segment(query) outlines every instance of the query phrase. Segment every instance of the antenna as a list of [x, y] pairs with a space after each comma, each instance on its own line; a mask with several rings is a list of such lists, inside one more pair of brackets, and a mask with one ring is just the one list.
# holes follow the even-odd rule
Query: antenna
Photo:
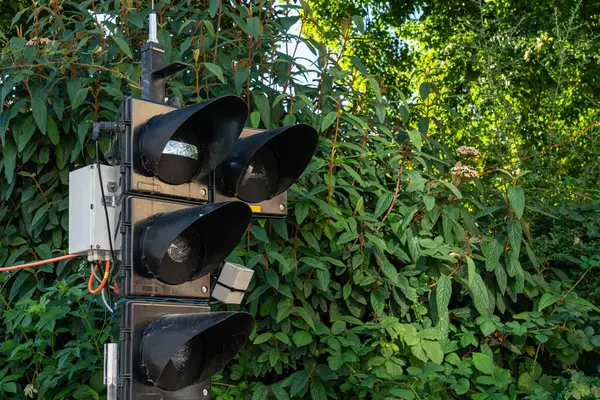
[[154, 10], [154, 0], [152, 0], [152, 10], [150, 14], [149, 15], [149, 25], [148, 38], [147, 42], [150, 43], [159, 43], [157, 36], [157, 24], [156, 13]]

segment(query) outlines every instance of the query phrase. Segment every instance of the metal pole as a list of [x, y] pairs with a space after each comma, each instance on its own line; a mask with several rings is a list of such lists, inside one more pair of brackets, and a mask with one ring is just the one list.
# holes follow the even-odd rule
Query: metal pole
[[117, 383], [118, 375], [117, 369], [118, 355], [118, 345], [115, 343], [104, 343], [104, 383], [107, 387], [107, 400], [117, 400], [117, 389], [118, 381]]
[[154, 72], [161, 69], [165, 66], [165, 47], [159, 43], [157, 36], [157, 26], [156, 13], [153, 9], [149, 16], [149, 34], [147, 43], [143, 45], [141, 52], [142, 66], [142, 85], [141, 89], [142, 95], [142, 99], [147, 100], [164, 103], [165, 99], [165, 86], [164, 77], [157, 76]]

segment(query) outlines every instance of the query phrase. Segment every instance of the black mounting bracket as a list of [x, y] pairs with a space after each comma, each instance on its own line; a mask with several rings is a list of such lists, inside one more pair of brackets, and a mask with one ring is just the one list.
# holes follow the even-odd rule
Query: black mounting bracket
[[161, 103], [165, 103], [165, 78], [185, 69], [190, 68], [188, 64], [178, 61], [165, 65], [165, 47], [159, 43], [149, 42], [142, 47], [141, 55], [142, 63], [142, 83], [141, 87], [142, 95], [142, 99]]

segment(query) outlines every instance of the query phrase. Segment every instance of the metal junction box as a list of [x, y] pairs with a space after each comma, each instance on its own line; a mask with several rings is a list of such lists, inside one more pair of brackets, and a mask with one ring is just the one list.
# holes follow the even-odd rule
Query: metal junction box
[[118, 167], [104, 165], [100, 165], [104, 189], [105, 199], [102, 198], [97, 164], [92, 164], [69, 173], [69, 253], [87, 255], [89, 260], [111, 259], [106, 218], [103, 204], [106, 202], [112, 237], [113, 249], [118, 252], [121, 247], [121, 235], [119, 231], [120, 195], [120, 173]]

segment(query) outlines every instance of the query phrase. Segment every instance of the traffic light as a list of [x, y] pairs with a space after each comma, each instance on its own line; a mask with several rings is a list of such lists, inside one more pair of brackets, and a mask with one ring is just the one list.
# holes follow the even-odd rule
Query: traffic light
[[240, 201], [209, 202], [209, 175], [230, 153], [242, 131], [247, 117], [247, 104], [238, 96], [224, 96], [183, 108], [179, 108], [140, 99], [128, 98], [121, 104], [120, 121], [126, 128], [119, 135], [120, 150], [117, 154], [121, 175], [120, 216], [118, 230], [121, 234], [121, 265], [117, 278], [119, 293], [124, 299], [121, 321], [121, 339], [120, 356], [121, 398], [192, 399], [210, 398], [210, 377], [230, 361], [245, 342], [254, 328], [254, 320], [249, 314], [241, 312], [210, 312], [211, 273], [222, 270], [225, 259], [240, 241], [247, 230], [253, 212], [248, 205]]
[[318, 132], [311, 126], [304, 124], [290, 126], [269, 130], [245, 129], [234, 145], [231, 151], [215, 171], [215, 188], [214, 201], [225, 201], [233, 199], [237, 199], [250, 204], [255, 215], [279, 218], [287, 216], [287, 190], [300, 176], [311, 160], [318, 142]]

